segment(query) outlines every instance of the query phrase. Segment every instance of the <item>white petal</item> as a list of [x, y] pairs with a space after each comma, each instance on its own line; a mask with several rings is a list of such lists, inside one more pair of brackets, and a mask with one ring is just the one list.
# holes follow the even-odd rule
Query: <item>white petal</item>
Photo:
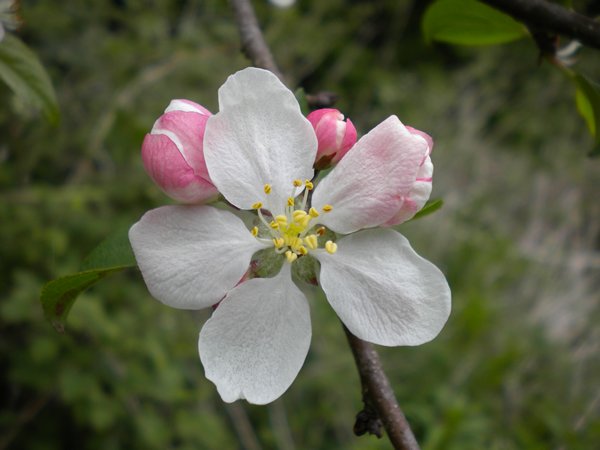
[[220, 304], [200, 332], [199, 351], [206, 377], [215, 384], [223, 400], [228, 403], [242, 398], [254, 404], [266, 404], [281, 396], [293, 382], [303, 364], [309, 348], [311, 336], [310, 314], [306, 298], [291, 280], [290, 265], [286, 263], [279, 274], [273, 278], [261, 279], [257, 278], [244, 282], [231, 291]]
[[337, 253], [331, 255], [323, 251], [312, 253], [321, 261], [320, 282], [329, 302], [350, 331], [361, 339], [378, 344], [390, 346], [403, 345], [418, 345], [431, 340], [439, 333], [449, 316], [451, 305], [450, 289], [444, 276], [438, 268], [415, 253], [406, 238], [391, 229], [364, 230], [339, 240]]
[[148, 212], [129, 230], [129, 238], [138, 264], [150, 293], [157, 299], [166, 304], [177, 308], [188, 309], [198, 309], [210, 306], [220, 301], [231, 288], [241, 279], [248, 267], [253, 253], [266, 246], [253, 237], [241, 220], [231, 213], [208, 206], [188, 206], [172, 205], [158, 208]]
[[337, 232], [345, 234], [364, 228], [378, 226], [387, 222], [400, 208], [406, 195], [410, 192], [420, 165], [428, 151], [428, 145], [424, 138], [418, 135], [411, 134], [396, 116], [391, 116], [358, 141], [315, 189], [311, 205], [320, 211], [325, 204], [333, 205], [332, 211], [319, 217], [319, 222]]
[[[311, 179], [313, 174], [312, 166], [316, 155], [317, 143], [313, 128], [303, 115], [293, 94], [270, 72], [261, 69], [249, 68], [231, 75], [219, 91], [220, 112], [208, 119], [204, 141], [204, 155], [211, 179], [228, 201], [241, 209], [250, 209], [252, 204], [261, 201], [277, 214], [282, 211], [286, 200], [293, 190], [293, 179]], [[272, 184], [272, 193], [267, 197], [263, 190], [264, 184]]]

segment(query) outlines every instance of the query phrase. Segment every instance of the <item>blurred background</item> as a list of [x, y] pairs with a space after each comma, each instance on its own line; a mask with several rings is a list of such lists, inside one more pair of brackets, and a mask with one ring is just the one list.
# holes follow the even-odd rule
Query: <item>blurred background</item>
[[[84, 293], [72, 309], [64, 336], [57, 333], [44, 318], [39, 299], [40, 288], [47, 280], [77, 271], [84, 256], [116, 227], [133, 223], [147, 210], [170, 202], [146, 176], [139, 155], [141, 141], [172, 98], [189, 98], [217, 112], [217, 90], [228, 75], [250, 64], [240, 53], [238, 35], [228, 3], [216, 0], [22, 0], [20, 37], [37, 53], [51, 76], [60, 103], [61, 124], [52, 125], [0, 84], [0, 449], [389, 449], [388, 440], [351, 434], [355, 415], [362, 407], [358, 377], [340, 323], [324, 299], [312, 301], [313, 339], [307, 361], [288, 393], [271, 405], [224, 404], [203, 374], [196, 347], [198, 333], [209, 312], [192, 313], [171, 309], [151, 299], [136, 269], [117, 274]], [[538, 52], [531, 40], [502, 46], [472, 48], [425, 44], [419, 26], [428, 1], [386, 1], [301, 0], [286, 10], [255, 0], [256, 11], [276, 58], [291, 86], [302, 85], [308, 93], [330, 90], [340, 95], [337, 105], [364, 134], [390, 114], [434, 136], [434, 197], [446, 202], [439, 212], [400, 227], [418, 252], [445, 271], [453, 291], [453, 314], [437, 340], [416, 348], [381, 348], [382, 359], [400, 403], [424, 449], [593, 449], [600, 443], [600, 201], [600, 160], [587, 157], [593, 141], [573, 104], [573, 87], [559, 70], [538, 62]], [[600, 52], [583, 48], [578, 61], [591, 76], [600, 74]]]

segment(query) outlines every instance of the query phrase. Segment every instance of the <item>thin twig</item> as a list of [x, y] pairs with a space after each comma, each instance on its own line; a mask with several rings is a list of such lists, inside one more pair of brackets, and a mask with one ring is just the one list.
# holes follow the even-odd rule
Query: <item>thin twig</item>
[[236, 22], [239, 30], [243, 53], [249, 58], [256, 67], [262, 68], [270, 71], [283, 81], [283, 77], [276, 64], [272, 54], [264, 39], [263, 35], [259, 27], [257, 19], [253, 8], [249, 0], [231, 0], [230, 2], [235, 15]]
[[508, 14], [517, 20], [523, 22], [529, 27], [541, 31], [567, 36], [577, 40], [588, 46], [600, 49], [600, 23], [588, 17], [565, 8], [555, 3], [551, 3], [545, 0], [480, 0], [480, 1]]
[[356, 337], [344, 325], [344, 330], [353, 353], [362, 384], [364, 409], [358, 413], [355, 428], [355, 434], [361, 434], [368, 433], [380, 436], [380, 428], [382, 423], [395, 450], [419, 450], [419, 446], [405, 417], [397, 402], [374, 346]]
[[[365, 409], [358, 414], [354, 432], [358, 435], [369, 433], [381, 436], [381, 424], [385, 427], [388, 437], [396, 450], [419, 450], [419, 446], [411, 430], [409, 425], [396, 400], [377, 353], [372, 345], [359, 339], [353, 335], [344, 327], [359, 371], [362, 387]], [[251, 4], [249, 0], [231, 0], [231, 4], [234, 11], [242, 42], [242, 50], [255, 66], [270, 70], [282, 80], [282, 75], [275, 63], [272, 55], [264, 39]], [[326, 101], [330, 102], [334, 99], [329, 96]]]
[[259, 442], [251, 422], [243, 406], [238, 401], [230, 404], [225, 404], [225, 409], [229, 416], [244, 450], [261, 450], [262, 448]]

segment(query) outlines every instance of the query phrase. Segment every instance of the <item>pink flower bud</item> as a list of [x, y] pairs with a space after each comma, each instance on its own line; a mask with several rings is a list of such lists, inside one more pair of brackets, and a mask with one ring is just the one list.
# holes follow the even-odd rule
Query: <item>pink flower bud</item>
[[204, 158], [203, 147], [203, 141], [206, 123], [211, 114], [206, 108], [188, 100], [172, 100], [165, 112], [155, 123], [150, 133], [146, 135], [142, 145], [142, 159], [146, 171], [159, 187], [169, 196], [175, 200], [185, 203], [204, 203], [218, 196], [218, 191], [210, 179]]
[[409, 220], [423, 207], [429, 198], [432, 190], [432, 185], [433, 165], [430, 156], [433, 146], [433, 140], [428, 134], [406, 125], [406, 129], [414, 136], [418, 136], [426, 141], [428, 145], [428, 151], [419, 166], [414, 183], [409, 193], [404, 199], [402, 206], [398, 211], [384, 226], [392, 226], [400, 224]]
[[355, 127], [349, 119], [344, 122], [344, 116], [339, 110], [326, 108], [313, 111], [307, 117], [314, 129], [318, 140], [318, 147], [315, 165], [316, 169], [323, 169], [337, 163], [357, 141], [357, 133]]

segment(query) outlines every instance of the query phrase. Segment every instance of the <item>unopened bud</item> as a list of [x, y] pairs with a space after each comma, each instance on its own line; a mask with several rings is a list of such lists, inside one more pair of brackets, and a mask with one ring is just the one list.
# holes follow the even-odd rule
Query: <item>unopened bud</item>
[[206, 108], [188, 100], [172, 100], [165, 112], [155, 123], [150, 133], [146, 135], [142, 145], [142, 159], [146, 171], [159, 187], [169, 196], [175, 200], [185, 203], [204, 203], [217, 197], [218, 191], [210, 179], [204, 158], [203, 149], [203, 142], [206, 123], [211, 114]]
[[337, 163], [348, 151], [356, 143], [357, 135], [355, 127], [349, 119], [344, 120], [344, 115], [339, 111], [335, 109], [326, 108], [313, 111], [307, 117], [314, 129], [318, 140], [318, 146], [315, 164], [315, 169], [324, 169]]

